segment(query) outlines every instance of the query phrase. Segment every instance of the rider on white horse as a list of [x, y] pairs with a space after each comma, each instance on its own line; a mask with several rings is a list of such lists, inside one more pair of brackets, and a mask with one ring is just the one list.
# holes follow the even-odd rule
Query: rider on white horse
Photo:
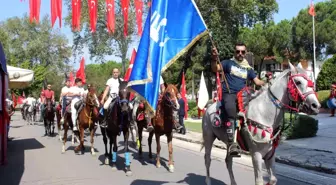
[[237, 111], [236, 104], [237, 106], [237, 93], [243, 89], [246, 85], [248, 80], [252, 80], [257, 85], [264, 85], [265, 83], [258, 78], [253, 69], [245, 58], [246, 51], [246, 45], [242, 43], [237, 43], [235, 46], [235, 51], [234, 58], [229, 60], [225, 60], [219, 63], [218, 58], [218, 52], [216, 48], [213, 48], [212, 57], [213, 59], [211, 63], [212, 71], [215, 72], [222, 72], [222, 76], [224, 73], [224, 79], [225, 83], [222, 84], [222, 92], [223, 92], [221, 104], [221, 113], [220, 117], [221, 121], [221, 126], [225, 127], [228, 136], [228, 140], [229, 146], [227, 151], [229, 156], [236, 157], [240, 157], [240, 150], [238, 144], [234, 142]]
[[[104, 112], [103, 113], [104, 119], [102, 122], [102, 126], [106, 126], [107, 124], [106, 117], [107, 119], [107, 109], [112, 110], [113, 107], [115, 102], [114, 100], [118, 97], [119, 91], [119, 81], [123, 81], [123, 79], [119, 78], [119, 70], [118, 68], [114, 68], [112, 71], [112, 78], [108, 79], [108, 80], [106, 83], [106, 87], [100, 103], [103, 105]], [[105, 103], [104, 101], [108, 93], [109, 95], [107, 100]]]
[[68, 96], [72, 97], [71, 104], [71, 116], [73, 124], [73, 131], [77, 131], [78, 130], [77, 125], [77, 110], [75, 106], [76, 103], [83, 99], [84, 94], [84, 90], [82, 86], [82, 80], [80, 78], [76, 78], [75, 81], [75, 86], [72, 86], [70, 89], [70, 94], [69, 92]]

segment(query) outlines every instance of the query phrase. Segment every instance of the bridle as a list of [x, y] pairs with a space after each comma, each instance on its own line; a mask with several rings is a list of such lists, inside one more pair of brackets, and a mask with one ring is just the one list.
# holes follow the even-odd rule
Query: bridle
[[[169, 97], [171, 96], [168, 94], [174, 94], [170, 92], [165, 92], [163, 96], [164, 99], [169, 103], [166, 105], [174, 110], [177, 110], [177, 105], [175, 104], [173, 99]], [[175, 97], [176, 99], [176, 96]]]
[[[289, 102], [291, 103], [287, 104], [284, 103], [276, 97], [271, 90], [271, 86], [268, 87], [268, 90], [271, 96], [271, 100], [276, 107], [280, 108], [284, 108], [288, 109], [292, 111], [299, 112], [302, 107], [302, 103], [304, 103], [307, 99], [307, 97], [311, 94], [315, 94], [316, 96], [316, 92], [313, 90], [311, 90], [307, 92], [301, 92], [301, 91], [297, 85], [294, 80], [295, 77], [303, 77], [308, 82], [307, 84], [307, 88], [311, 88], [314, 89], [314, 83], [304, 74], [293, 74], [295, 75], [290, 75], [288, 80], [287, 87], [287, 92], [289, 95], [288, 97], [290, 101]], [[297, 107], [292, 106], [294, 103], [298, 104]]]

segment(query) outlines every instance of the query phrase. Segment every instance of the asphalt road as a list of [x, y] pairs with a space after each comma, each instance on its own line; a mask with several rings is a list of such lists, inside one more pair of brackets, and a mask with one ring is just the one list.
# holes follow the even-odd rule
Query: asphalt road
[[[104, 146], [99, 130], [95, 139], [96, 156], [91, 156], [89, 139], [87, 136], [86, 151], [84, 155], [76, 155], [73, 151], [74, 148], [69, 141], [66, 147], [67, 150], [65, 154], [61, 154], [62, 143], [55, 137], [44, 137], [44, 128], [41, 123], [33, 126], [27, 126], [17, 113], [12, 119], [10, 134], [13, 140], [8, 143], [8, 165], [4, 167], [0, 167], [0, 185], [16, 185], [20, 184], [31, 185], [96, 185], [114, 184], [119, 185], [177, 185], [181, 184], [198, 185], [205, 184], [205, 169], [203, 156], [203, 152], [199, 151], [200, 147], [199, 145], [177, 140], [173, 140], [174, 149], [175, 173], [168, 172], [167, 165], [168, 151], [165, 143], [166, 139], [162, 137], [162, 168], [157, 168], [148, 158], [147, 138], [144, 138], [144, 159], [139, 161], [136, 149], [131, 149], [132, 153], [132, 162], [131, 166], [133, 175], [128, 178], [123, 170], [124, 165], [123, 146], [123, 140], [119, 137], [119, 150], [117, 164], [118, 169], [114, 172], [109, 165], [103, 165], [104, 155]], [[295, 168], [284, 165], [277, 165], [278, 185], [332, 184], [336, 184], [335, 177]], [[214, 149], [211, 167], [212, 185], [223, 185], [230, 184], [229, 177], [223, 160], [225, 152], [219, 149]], [[254, 176], [249, 157], [243, 157], [234, 161], [234, 169], [236, 180], [239, 185], [254, 185]], [[155, 151], [156, 144], [153, 142], [153, 151]]]

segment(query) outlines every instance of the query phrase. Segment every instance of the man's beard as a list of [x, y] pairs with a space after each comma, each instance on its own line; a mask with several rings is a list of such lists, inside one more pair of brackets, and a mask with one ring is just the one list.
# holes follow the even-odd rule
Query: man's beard
[[244, 57], [240, 55], [239, 55], [235, 57], [237, 61], [242, 62], [244, 59]]

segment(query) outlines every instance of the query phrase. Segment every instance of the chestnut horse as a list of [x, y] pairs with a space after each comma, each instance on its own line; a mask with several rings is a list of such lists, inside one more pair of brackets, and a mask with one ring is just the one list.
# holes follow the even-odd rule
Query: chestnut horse
[[[129, 176], [133, 174], [130, 167], [130, 161], [129, 146], [128, 142], [130, 126], [130, 114], [131, 110], [129, 104], [130, 92], [127, 91], [127, 81], [119, 81], [119, 96], [112, 101], [116, 101], [112, 109], [108, 111], [106, 120], [107, 122], [107, 127], [101, 127], [101, 131], [103, 136], [103, 140], [105, 145], [105, 164], [109, 164], [111, 158], [112, 160], [112, 169], [115, 170], [116, 168], [117, 152], [118, 150], [117, 137], [122, 130], [124, 138], [125, 154], [125, 167], [126, 175]], [[107, 148], [107, 137], [109, 138], [109, 143], [110, 145], [109, 154]], [[113, 152], [111, 151], [113, 143]]]
[[148, 142], [149, 148], [149, 157], [152, 158], [152, 152], [151, 147], [153, 135], [155, 134], [156, 141], [157, 145], [157, 149], [156, 166], [157, 168], [161, 167], [160, 158], [161, 145], [160, 144], [160, 138], [162, 135], [166, 135], [168, 144], [169, 157], [168, 166], [170, 172], [174, 172], [173, 154], [172, 137], [173, 139], [172, 131], [174, 127], [174, 117], [173, 112], [179, 109], [178, 98], [177, 99], [178, 90], [176, 86], [171, 84], [168, 84], [165, 90], [162, 95], [162, 98], [159, 100], [154, 118], [152, 120], [154, 127], [154, 131], [149, 134]]
[[94, 137], [97, 127], [95, 123], [99, 122], [98, 121], [99, 112], [98, 111], [99, 103], [96, 97], [95, 90], [95, 89], [92, 85], [88, 90], [88, 92], [85, 98], [84, 97], [85, 100], [83, 109], [79, 112], [78, 117], [78, 124], [80, 140], [80, 144], [75, 148], [75, 152], [77, 152], [80, 150], [84, 151], [84, 130], [89, 128], [91, 140], [91, 154], [95, 156], [94, 145]]

